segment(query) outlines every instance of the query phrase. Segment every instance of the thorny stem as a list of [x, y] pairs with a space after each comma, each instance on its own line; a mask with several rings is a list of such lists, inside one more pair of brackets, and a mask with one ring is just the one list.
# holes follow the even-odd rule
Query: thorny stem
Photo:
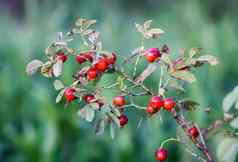
[[147, 94], [153, 95], [153, 92], [149, 89], [143, 84], [135, 81], [129, 76], [121, 70], [120, 69], [119, 67], [116, 67], [115, 71], [128, 81], [135, 85], [136, 85], [141, 88], [145, 91], [147, 92]]
[[[171, 112], [171, 113], [173, 117], [176, 121], [178, 125], [180, 125], [183, 130], [189, 138], [198, 149], [199, 150], [201, 151], [206, 158], [207, 160], [207, 162], [215, 162], [208, 149], [205, 143], [205, 142], [204, 140], [204, 144], [198, 139], [194, 138], [188, 134], [189, 125], [185, 118], [181, 115], [177, 113], [175, 109], [174, 108]], [[201, 137], [202, 138], [203, 138], [202, 134]]]

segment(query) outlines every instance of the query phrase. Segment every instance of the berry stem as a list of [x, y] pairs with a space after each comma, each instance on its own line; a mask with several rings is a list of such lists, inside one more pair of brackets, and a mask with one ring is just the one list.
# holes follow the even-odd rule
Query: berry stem
[[171, 142], [178, 142], [179, 144], [180, 140], [179, 139], [173, 138], [169, 138], [167, 139], [161, 143], [160, 148], [163, 148], [166, 143]]

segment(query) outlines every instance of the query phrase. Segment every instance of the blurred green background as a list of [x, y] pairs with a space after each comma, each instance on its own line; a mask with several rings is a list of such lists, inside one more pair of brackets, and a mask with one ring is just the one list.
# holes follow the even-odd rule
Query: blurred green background
[[[26, 76], [25, 69], [26, 64], [34, 58], [43, 59], [44, 48], [57, 36], [57, 32], [69, 30], [77, 16], [81, 16], [98, 20], [97, 28], [102, 34], [105, 49], [125, 56], [139, 44], [139, 36], [134, 27], [134, 22], [143, 23], [144, 20], [153, 19], [155, 25], [165, 30], [166, 34], [162, 36], [159, 42], [147, 42], [146, 47], [155, 46], [159, 47], [165, 43], [169, 45], [172, 54], [176, 56], [180, 48], [202, 47], [205, 53], [210, 53], [218, 57], [220, 61], [219, 65], [211, 68], [203, 67], [197, 74], [198, 81], [189, 87], [188, 94], [191, 98], [201, 103], [200, 109], [190, 113], [189, 118], [195, 120], [203, 127], [210, 123], [215, 118], [223, 116], [221, 106], [223, 97], [237, 84], [238, 68], [237, 60], [238, 48], [238, 0], [182, 0], [178, 1], [166, 0], [66, 0], [0, 0], [0, 134], [0, 162], [124, 162], [135, 162], [154, 161], [154, 151], [164, 139], [176, 136], [176, 125], [167, 114], [163, 112], [164, 120], [163, 124], [157, 117], [144, 121], [139, 129], [136, 129], [137, 123], [143, 114], [132, 109], [125, 112], [129, 115], [130, 125], [118, 132], [115, 139], [111, 139], [108, 131], [102, 136], [95, 136], [93, 130], [93, 125], [80, 121], [75, 113], [78, 108], [76, 104], [72, 105], [70, 109], [63, 109], [63, 104], [55, 104], [55, 98], [57, 94], [49, 81], [38, 74], [31, 78]], [[170, 143], [167, 147], [169, 151], [169, 162], [189, 162], [193, 160], [190, 155], [185, 152], [183, 146]], [[209, 144], [212, 149], [212, 153], [216, 156], [216, 140], [212, 140]], [[203, 110], [207, 106], [212, 107], [212, 112], [208, 117]], [[158, 78], [154, 74], [149, 83], [154, 83]], [[71, 75], [67, 69], [66, 73], [67, 79]], [[142, 105], [147, 101], [140, 101]]]

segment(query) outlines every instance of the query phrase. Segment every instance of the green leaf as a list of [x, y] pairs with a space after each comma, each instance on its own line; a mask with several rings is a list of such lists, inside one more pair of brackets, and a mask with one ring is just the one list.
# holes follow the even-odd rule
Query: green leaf
[[238, 86], [236, 87], [231, 91], [233, 92], [228, 93], [224, 99], [223, 100], [223, 110], [224, 112], [228, 112], [233, 105], [234, 103], [238, 101]]
[[204, 55], [200, 57], [196, 60], [203, 63], [207, 63], [213, 66], [218, 64], [219, 63], [218, 59], [214, 56], [210, 55]]
[[90, 27], [96, 23], [98, 21], [94, 20], [86, 20], [83, 24], [85, 29], [89, 28]]
[[234, 119], [230, 122], [231, 127], [236, 128], [234, 129], [238, 129], [238, 117]]
[[43, 66], [43, 62], [39, 60], [32, 60], [31, 62], [27, 64], [26, 69], [27, 76], [28, 75], [30, 76], [37, 72], [40, 67]]
[[120, 127], [120, 122], [117, 116], [114, 114], [110, 112], [108, 114], [113, 121], [113, 122], [117, 124], [118, 127]]
[[50, 46], [46, 48], [45, 51], [46, 56], [50, 57], [55, 55], [57, 51], [55, 47]]
[[189, 58], [191, 59], [201, 51], [201, 48], [191, 48], [189, 52]]
[[180, 91], [185, 92], [185, 90], [182, 85], [178, 83], [179, 82], [173, 79], [168, 82], [168, 87], [170, 87]]
[[148, 20], [144, 22], [143, 27], [146, 31], [147, 30], [151, 27], [152, 21], [153, 20]]
[[55, 80], [53, 84], [55, 89], [58, 90], [65, 88], [64, 87], [64, 83], [63, 85], [62, 81], [58, 80]]
[[62, 73], [63, 67], [63, 61], [58, 59], [54, 65], [53, 66], [53, 73], [55, 77], [59, 77]]
[[78, 116], [87, 121], [88, 122], [92, 122], [95, 116], [95, 111], [90, 105], [86, 105], [86, 106], [78, 111]]
[[138, 82], [143, 83], [145, 79], [151, 75], [156, 69], [156, 65], [154, 64], [149, 64], [145, 70], [137, 77], [135, 81]]
[[135, 23], [135, 26], [138, 31], [139, 32], [143, 34], [144, 34], [145, 31], [144, 30], [143, 26], [139, 24]]
[[84, 31], [83, 30], [82, 35], [84, 35], [85, 36], [90, 34], [95, 30], [89, 29], [88, 29]]
[[111, 122], [110, 125], [110, 135], [113, 140], [115, 137], [115, 128], [114, 123]]
[[104, 119], [100, 119], [96, 124], [95, 130], [95, 134], [98, 135], [102, 135], [104, 133], [105, 127], [105, 120]]
[[164, 54], [163, 54], [160, 59], [161, 61], [170, 66], [171, 64], [172, 66], [172, 62], [169, 56], [170, 55]]
[[65, 89], [62, 89], [58, 94], [56, 98], [56, 103], [58, 103], [63, 99], [61, 98], [65, 95], [64, 94]]
[[228, 138], [223, 138], [217, 148], [217, 159], [218, 159], [223, 162], [235, 162], [235, 159], [238, 152], [238, 139], [234, 138], [230, 138], [226, 137]]
[[171, 73], [171, 76], [177, 79], [185, 81], [189, 83], [192, 83], [196, 81], [195, 75], [188, 71], [178, 71]]

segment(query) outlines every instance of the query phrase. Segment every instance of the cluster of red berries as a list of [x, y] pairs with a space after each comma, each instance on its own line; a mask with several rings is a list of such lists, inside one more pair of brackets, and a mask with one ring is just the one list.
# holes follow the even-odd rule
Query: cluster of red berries
[[113, 52], [111, 56], [108, 56], [104, 55], [99, 58], [92, 67], [89, 68], [87, 72], [87, 79], [90, 80], [95, 80], [99, 75], [100, 74], [111, 68], [112, 68], [116, 61], [116, 56]]
[[63, 63], [67, 61], [68, 57], [69, 56], [65, 55], [63, 51], [59, 51], [58, 53], [57, 51], [56, 58], [58, 60], [62, 60]]
[[[122, 113], [123, 111], [123, 107], [126, 103], [125, 97], [123, 96], [116, 96], [115, 98], [114, 96], [112, 103], [113, 101], [113, 105], [120, 109]], [[123, 114], [119, 116], [119, 120], [120, 124], [121, 127], [125, 126], [128, 122], [128, 117], [124, 114]]]
[[[83, 96], [83, 98], [85, 102], [85, 103], [89, 104], [90, 103], [95, 103], [99, 106], [97, 107], [100, 108], [105, 104], [101, 101], [102, 100], [96, 99], [95, 95], [91, 94], [87, 94]], [[77, 98], [75, 95], [76, 90], [75, 89], [70, 87], [71, 88], [67, 88], [64, 93], [65, 99], [66, 97], [67, 102], [70, 102]]]
[[171, 98], [167, 98], [163, 100], [162, 99], [160, 96], [153, 96], [150, 100], [146, 110], [147, 110], [147, 112], [151, 115], [155, 114], [157, 112], [162, 108], [163, 108], [168, 111], [170, 111], [174, 108], [176, 104], [174, 100]]
[[[82, 64], [88, 61], [89, 62], [93, 63], [93, 65], [93, 66], [89, 68], [86, 74], [88, 80], [95, 80], [99, 74], [100, 74], [111, 68], [112, 68], [116, 61], [116, 54], [114, 53], [113, 52], [111, 56], [104, 55], [100, 56], [100, 57], [94, 64], [93, 61], [94, 57], [94, 53], [92, 52], [87, 52], [83, 53], [77, 54], [75, 58], [78, 63], [81, 64]], [[63, 63], [68, 60], [68, 56], [63, 53], [65, 52], [59, 51], [56, 55], [56, 59], [62, 60]]]

